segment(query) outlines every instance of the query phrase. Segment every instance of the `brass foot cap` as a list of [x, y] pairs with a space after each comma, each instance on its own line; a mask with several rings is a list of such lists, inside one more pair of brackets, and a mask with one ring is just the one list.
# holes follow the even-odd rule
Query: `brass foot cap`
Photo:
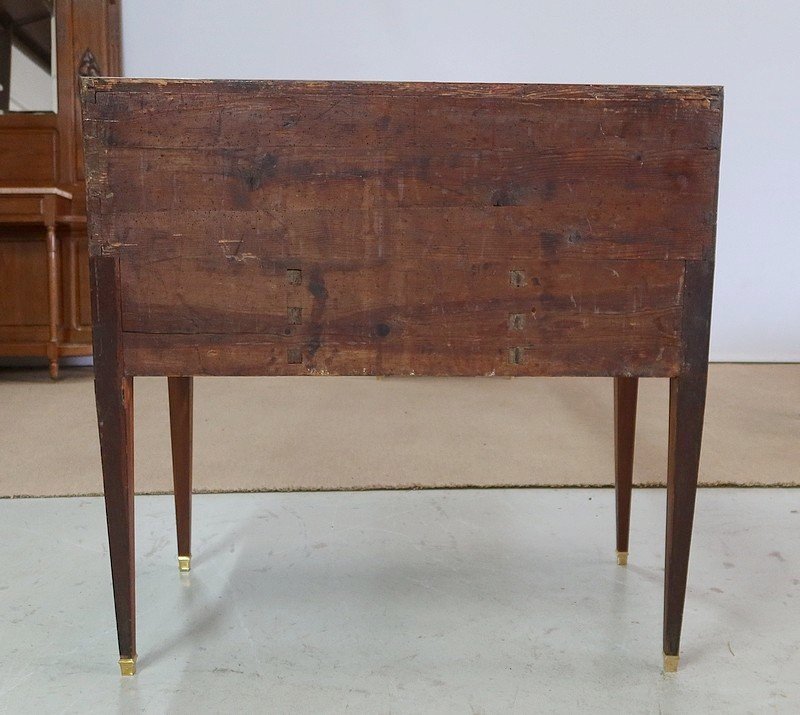
[[189, 572], [191, 564], [191, 556], [178, 556], [179, 572]]
[[628, 552], [623, 552], [617, 551], [617, 564], [621, 566], [626, 566], [628, 562]]
[[122, 676], [131, 676], [135, 675], [136, 671], [136, 656], [129, 658], [121, 658], [118, 660]]
[[664, 663], [663, 668], [665, 673], [672, 673], [677, 672], [679, 663], [679, 655], [670, 655], [664, 654]]

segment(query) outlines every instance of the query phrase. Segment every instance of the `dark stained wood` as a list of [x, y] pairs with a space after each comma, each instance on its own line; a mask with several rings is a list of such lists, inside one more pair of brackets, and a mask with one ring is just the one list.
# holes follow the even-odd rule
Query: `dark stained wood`
[[93, 257], [91, 261], [94, 357], [95, 367], [95, 386], [104, 488], [119, 649], [121, 658], [136, 658], [135, 627], [135, 578], [133, 439], [133, 378], [124, 375], [121, 339], [121, 320], [119, 294], [119, 270], [117, 258]]
[[[561, 200], [551, 199], [537, 208], [526, 206], [480, 206], [398, 207], [329, 209], [319, 205], [314, 211], [208, 209], [219, 197], [204, 197], [201, 209], [115, 213], [108, 221], [98, 216], [92, 250], [103, 255], [141, 255], [140, 260], [159, 260], [177, 256], [206, 258], [224, 250], [230, 260], [265, 262], [271, 256], [288, 259], [301, 250], [306, 260], [322, 260], [334, 255], [340, 260], [365, 258], [365, 251], [375, 260], [386, 257], [405, 258], [429, 255], [480, 258], [487, 255], [530, 258], [677, 259], [701, 259], [713, 240], [713, 226], [707, 225], [704, 212], [678, 210], [667, 202], [652, 200], [644, 211], [634, 202], [613, 208], [596, 201], [579, 214], [568, 196]], [[179, 232], [170, 229], [178, 222], [182, 227]]]
[[627, 551], [637, 378], [670, 377], [673, 383], [664, 653], [676, 655], [685, 586], [707, 357], [708, 314], [714, 250], [722, 100], [720, 88], [235, 81], [129, 80], [94, 78], [83, 85], [90, 253], [98, 260], [117, 261], [123, 375], [170, 375], [177, 494], [188, 500], [190, 477], [190, 375], [614, 375], [619, 549]]
[[[330, 211], [356, 210], [366, 205], [373, 209], [424, 207], [527, 207], [532, 221], [543, 218], [552, 223], [533, 224], [536, 232], [562, 234], [570, 229], [585, 240], [613, 233], [620, 239], [642, 237], [650, 212], [669, 216], [684, 213], [678, 225], [691, 223], [697, 235], [710, 240], [711, 228], [702, 224], [715, 193], [707, 188], [713, 181], [717, 153], [712, 150], [615, 150], [600, 143], [591, 149], [530, 150], [526, 155], [512, 149], [461, 150], [447, 147], [354, 149], [280, 147], [253, 154], [244, 150], [113, 148], [101, 163], [99, 185], [104, 193], [104, 213], [135, 212], [161, 214], [165, 212], [205, 209], [236, 211], [306, 211], [324, 207]], [[606, 203], [600, 200], [607, 195], [625, 195], [626, 203]], [[664, 193], [674, 193], [677, 205], [663, 206]], [[159, 216], [153, 216], [151, 226], [160, 228]], [[147, 182], [135, 181], [136, 177], [147, 174]], [[567, 226], [560, 225], [559, 218], [568, 219]], [[694, 250], [703, 251], [703, 241]]]
[[616, 532], [616, 547], [618, 554], [624, 554], [621, 561], [626, 563], [629, 546], [629, 537], [634, 451], [637, 401], [639, 377], [615, 377], [614, 382], [615, 461]]
[[[653, 88], [648, 95], [638, 91], [622, 97], [627, 88], [603, 88], [595, 95], [567, 86], [359, 83], [258, 82], [225, 85], [223, 105], [218, 94], [206, 82], [185, 82], [177, 93], [167, 85], [159, 96], [149, 92], [149, 86], [132, 81], [125, 86], [128, 93], [139, 92], [134, 101], [111, 94], [100, 96], [99, 117], [117, 117], [122, 106], [134, 121], [123, 126], [107, 126], [107, 142], [116, 147], [190, 148], [211, 140], [213, 147], [248, 150], [278, 146], [359, 148], [384, 146], [451, 147], [463, 149], [502, 149], [534, 144], [541, 149], [563, 146], [564, 116], [570, 116], [569, 129], [574, 149], [594, 146], [599, 138], [622, 150], [641, 147], [664, 148], [657, 131], [642, 135], [641, 125], [668, 127], [673, 143], [697, 149], [720, 148], [713, 126], [692, 120], [697, 111], [710, 107], [715, 89], [679, 90], [674, 94], [689, 101], [682, 104], [670, 101], [670, 88]], [[574, 102], [588, 103], [576, 117]], [[182, 127], [179, 137], [173, 130], [178, 116]], [[631, 122], [631, 107], [636, 106], [637, 122]], [[258, 102], [269, 97], [269, 110]]]
[[699, 465], [706, 395], [713, 275], [713, 263], [709, 261], [687, 263], [682, 333], [687, 344], [681, 374], [670, 381], [666, 537], [664, 627], [664, 654], [678, 656], [681, 634]]
[[[661, 312], [679, 314], [684, 270], [682, 262], [647, 260], [552, 260], [502, 256], [502, 252], [486, 248], [482, 256], [440, 257], [430, 248], [422, 259], [408, 255], [318, 260], [282, 259], [264, 248], [255, 254], [235, 245], [209, 246], [207, 257], [175, 254], [121, 261], [122, 283], [126, 296], [123, 307], [123, 328], [126, 332], [173, 333], [285, 333], [287, 299], [287, 269], [298, 269], [308, 280], [295, 291], [292, 304], [303, 308], [304, 326], [308, 326], [315, 305], [326, 301], [318, 328], [341, 334], [343, 321], [351, 331], [361, 324], [406, 313], [422, 319], [433, 313], [451, 320], [466, 312], [474, 322], [476, 312], [499, 310], [531, 313], [524, 326], [530, 329], [554, 316], [578, 316], [588, 321], [621, 315], [634, 319]], [[213, 274], [220, 279], [213, 291], [203, 288], [203, 278]], [[522, 285], [511, 284], [512, 269], [521, 275]], [[163, 291], [164, 281], [175, 285], [174, 291]], [[660, 325], [660, 334], [667, 334], [667, 325]]]
[[[674, 261], [495, 261], [487, 248], [483, 260], [429, 258], [421, 261], [403, 252], [398, 259], [329, 260], [321, 263], [274, 261], [229, 260], [217, 249], [209, 249], [207, 259], [162, 258], [122, 261], [124, 302], [123, 326], [126, 334], [126, 358], [138, 374], [149, 374], [159, 366], [141, 364], [133, 354], [140, 346], [157, 345], [176, 352], [186, 345], [202, 346], [196, 338], [202, 335], [254, 336], [263, 343], [253, 368], [235, 350], [218, 353], [219, 344], [213, 339], [191, 364], [198, 374], [281, 374], [287, 363], [269, 349], [299, 347], [305, 354], [301, 367], [291, 369], [293, 375], [307, 372], [353, 374], [565, 374], [576, 373], [607, 374], [612, 369], [666, 377], [678, 372], [680, 345], [678, 330], [684, 265]], [[288, 265], [298, 265], [306, 280], [289, 298], [286, 273]], [[527, 357], [511, 370], [504, 355], [510, 346], [524, 346]], [[511, 285], [509, 265], [517, 266], [525, 285]], [[220, 278], [212, 293], [206, 289], [206, 277], [214, 273]], [[523, 316], [514, 329], [508, 327], [511, 314]], [[193, 342], [179, 341], [177, 335], [195, 335]], [[171, 282], [177, 289], [166, 293], [160, 287]], [[286, 309], [294, 307], [297, 317], [290, 321]], [[575, 350], [587, 352], [586, 358], [576, 360]]]
[[[597, 90], [595, 94], [562, 87], [202, 82], [157, 82], [93, 79], [87, 88], [86, 132], [89, 185], [97, 198], [90, 251], [120, 257], [124, 318], [127, 371], [166, 375], [185, 363], [199, 374], [628, 374], [674, 376], [680, 364], [679, 318], [684, 259], [704, 259], [712, 248], [718, 153], [719, 99], [716, 90]], [[288, 301], [285, 271], [300, 270], [307, 279]], [[515, 269], [530, 275], [527, 286], [512, 286], [506, 278]], [[522, 330], [508, 330], [510, 314], [528, 317]]]
[[[606, 376], [621, 372], [636, 371], [643, 376], [669, 376], [680, 355], [680, 348], [648, 345], [645, 340], [621, 346], [615, 339], [622, 331], [614, 327], [606, 337], [594, 336], [583, 331], [581, 320], [568, 321], [562, 318], [553, 332], [553, 342], [548, 342], [547, 333], [540, 332], [544, 342], [537, 343], [514, 331], [505, 339], [477, 334], [473, 338], [455, 335], [447, 339], [444, 334], [435, 345], [430, 339], [388, 342], [384, 350], [379, 331], [386, 331], [388, 324], [376, 323], [373, 335], [337, 340], [334, 346], [321, 343], [327, 334], [307, 340], [260, 334], [181, 334], [125, 333], [125, 369], [128, 374], [157, 375], [184, 370], [199, 375], [368, 375], [488, 376], [563, 375]], [[522, 350], [519, 363], [509, 363], [508, 351], [514, 347]], [[454, 331], [464, 330], [467, 320], [450, 323]], [[288, 359], [293, 351], [302, 358], [299, 362]], [[403, 353], [405, 344], [414, 346], [414, 352]], [[607, 325], [620, 324], [619, 320], [608, 320]]]
[[178, 557], [191, 557], [192, 456], [193, 420], [193, 377], [168, 377], [168, 385], [174, 490], [177, 534]]

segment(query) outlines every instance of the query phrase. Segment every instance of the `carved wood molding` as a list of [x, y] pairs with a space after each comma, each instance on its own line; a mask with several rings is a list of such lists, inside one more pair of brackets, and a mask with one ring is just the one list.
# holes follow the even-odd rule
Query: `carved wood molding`
[[90, 49], [87, 47], [81, 58], [78, 68], [78, 76], [83, 77], [93, 76], [94, 77], [102, 75], [102, 71], [96, 58]]

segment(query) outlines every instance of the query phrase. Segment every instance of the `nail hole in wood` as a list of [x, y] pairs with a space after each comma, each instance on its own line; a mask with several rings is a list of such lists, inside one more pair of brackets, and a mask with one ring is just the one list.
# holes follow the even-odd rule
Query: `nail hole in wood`
[[510, 284], [515, 287], [523, 287], [526, 283], [524, 271], [518, 270], [510, 270], [509, 276]]
[[300, 348], [289, 348], [287, 351], [287, 364], [300, 364], [302, 361], [302, 354]]
[[514, 347], [509, 349], [509, 364], [522, 364], [523, 360], [524, 352], [524, 348], [520, 347]]
[[523, 330], [525, 323], [525, 315], [521, 313], [510, 313], [509, 318], [508, 324], [510, 330]]
[[299, 269], [287, 269], [287, 281], [289, 285], [300, 285], [302, 281], [302, 271]]
[[298, 325], [302, 323], [302, 307], [291, 307], [287, 307], [287, 317], [289, 325]]

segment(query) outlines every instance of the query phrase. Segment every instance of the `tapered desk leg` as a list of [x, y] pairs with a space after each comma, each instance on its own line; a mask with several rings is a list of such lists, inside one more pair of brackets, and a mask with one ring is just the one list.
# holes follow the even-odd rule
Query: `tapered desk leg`
[[106, 510], [121, 667], [124, 674], [134, 674], [125, 671], [134, 669], [136, 656], [135, 637], [135, 585], [133, 455], [133, 378], [127, 377], [122, 380], [115, 390], [105, 389], [101, 380], [95, 380], [98, 412], [100, 416], [100, 440]]
[[177, 530], [178, 560], [180, 571], [189, 571], [191, 559], [191, 513], [192, 487], [193, 377], [168, 377], [168, 384], [175, 506]]
[[707, 376], [705, 370], [693, 375], [672, 378], [670, 385], [669, 443], [668, 466], [666, 540], [664, 628], [664, 671], [677, 670], [681, 631], [686, 589], [689, 557], [697, 484], [706, 390]]
[[686, 261], [681, 331], [684, 356], [681, 373], [670, 380], [665, 571], [664, 623], [663, 651], [665, 671], [677, 671], [698, 474], [706, 396], [713, 274], [713, 261]]
[[615, 461], [616, 525], [616, 539], [617, 561], [619, 565], [626, 565], [628, 556], [629, 534], [636, 416], [638, 389], [638, 377], [615, 377], [614, 382]]
[[133, 378], [124, 375], [120, 337], [121, 327], [118, 287], [118, 267], [115, 259], [107, 257], [92, 257], [90, 263], [92, 284], [93, 336], [95, 375], [95, 390], [99, 429], [102, 468], [120, 659], [119, 663], [123, 675], [133, 675], [135, 671], [136, 652], [135, 629], [134, 481], [133, 464]]

